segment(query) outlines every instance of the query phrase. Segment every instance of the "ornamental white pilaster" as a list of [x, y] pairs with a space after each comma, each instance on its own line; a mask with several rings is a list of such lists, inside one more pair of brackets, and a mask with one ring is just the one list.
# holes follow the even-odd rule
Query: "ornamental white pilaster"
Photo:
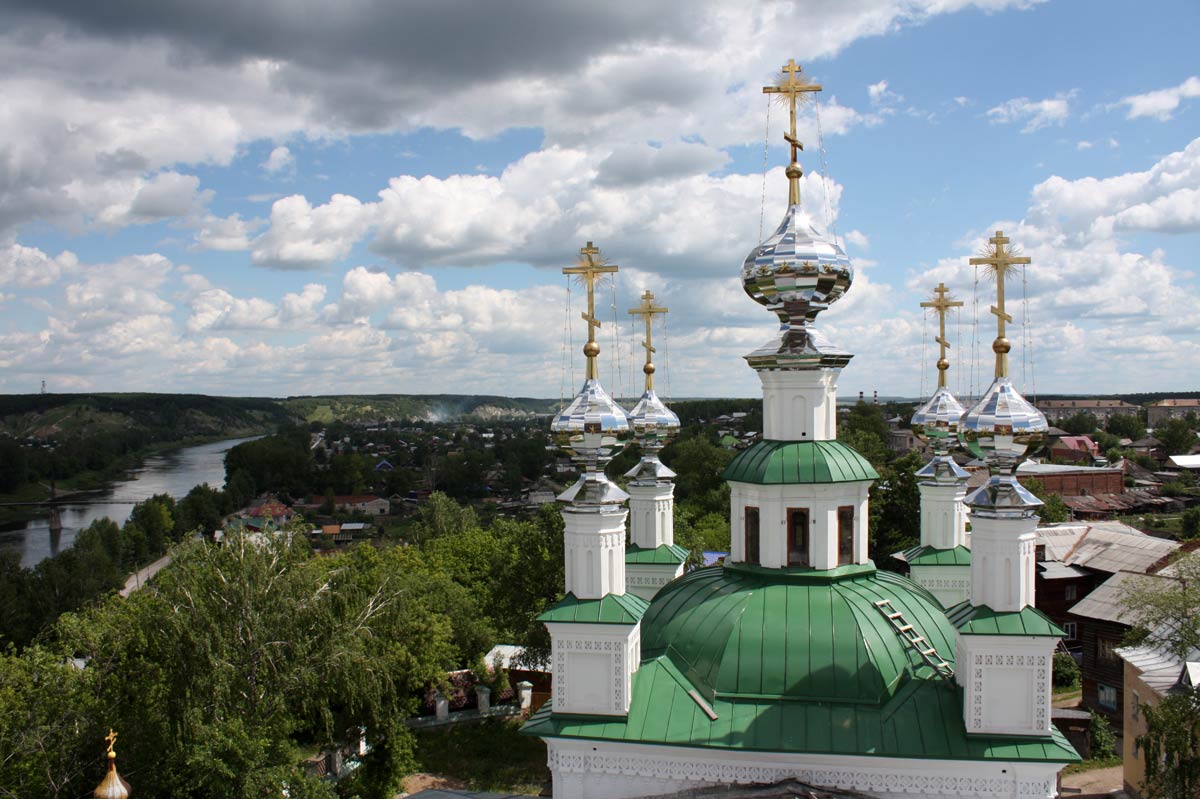
[[1035, 605], [1035, 543], [1038, 518], [1032, 515], [1025, 517], [1000, 517], [973, 512], [970, 517], [972, 527], [971, 580], [971, 604], [977, 607], [985, 606], [996, 612], [1017, 611]]
[[967, 511], [964, 501], [966, 494], [966, 482], [947, 484], [920, 482], [919, 486], [920, 498], [920, 545], [942, 550], [953, 549], [960, 546], [967, 546]]
[[1052, 637], [964, 634], [960, 633], [955, 636], [956, 679], [963, 689], [964, 722], [968, 734], [1003, 735], [1047, 735], [1051, 733], [1052, 661], [1054, 650], [1059, 639]]
[[837, 380], [840, 369], [831, 368], [802, 370], [756, 370], [763, 386], [763, 440], [774, 441], [836, 440], [836, 404]]
[[565, 556], [565, 590], [580, 599], [599, 599], [608, 594], [621, 595], [625, 594], [625, 526], [627, 511], [619, 506], [609, 506], [599, 510], [577, 510], [569, 506], [563, 509]]
[[674, 484], [667, 482], [660, 482], [649, 484], [634, 482], [627, 485], [627, 492], [630, 496], [629, 503], [629, 523], [631, 544], [646, 549], [654, 549], [660, 546], [674, 544], [673, 525], [673, 498]]
[[640, 622], [633, 624], [611, 624], [547, 622], [546, 626], [551, 638], [551, 658], [553, 678], [553, 710], [555, 714], [628, 715], [633, 675], [640, 662]]

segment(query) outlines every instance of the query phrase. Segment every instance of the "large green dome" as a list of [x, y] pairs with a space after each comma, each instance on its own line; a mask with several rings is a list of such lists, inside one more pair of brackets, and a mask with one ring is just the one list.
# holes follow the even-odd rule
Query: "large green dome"
[[768, 569], [741, 563], [700, 569], [673, 581], [655, 596], [642, 620], [642, 661], [665, 656], [706, 699], [773, 699], [882, 705], [915, 676], [934, 678], [933, 670], [874, 603], [885, 600], [935, 648], [942, 659], [953, 665], [954, 630], [937, 600], [923, 588], [902, 576], [876, 570], [873, 565], [842, 567], [834, 570]]

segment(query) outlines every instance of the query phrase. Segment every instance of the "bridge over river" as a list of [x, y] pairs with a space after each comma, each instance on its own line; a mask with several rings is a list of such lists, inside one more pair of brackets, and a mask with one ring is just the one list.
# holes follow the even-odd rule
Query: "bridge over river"
[[20, 551], [22, 565], [29, 567], [73, 544], [76, 534], [97, 519], [107, 517], [122, 525], [128, 519], [135, 504], [157, 494], [168, 494], [178, 499], [186, 495], [194, 486], [205, 483], [215, 487], [224, 487], [224, 455], [230, 448], [252, 438], [239, 438], [182, 449], [149, 458], [125, 480], [115, 483], [107, 490], [71, 495], [55, 504], [63, 527], [60, 534], [52, 535], [48, 518], [0, 527], [0, 549]]

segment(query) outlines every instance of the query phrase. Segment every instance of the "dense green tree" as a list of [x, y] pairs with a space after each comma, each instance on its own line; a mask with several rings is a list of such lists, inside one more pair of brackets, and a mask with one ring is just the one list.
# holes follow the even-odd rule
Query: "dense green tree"
[[1090, 434], [1099, 428], [1099, 423], [1097, 418], [1094, 414], [1084, 411], [1080, 411], [1070, 416], [1063, 418], [1055, 425], [1061, 429], [1072, 435], [1086, 435]]
[[1195, 426], [1186, 419], [1168, 419], [1155, 428], [1154, 437], [1161, 441], [1164, 449], [1168, 455], [1188, 454], [1198, 442]]
[[420, 506], [415, 520], [409, 529], [409, 540], [415, 543], [421, 543], [477, 527], [478, 521], [474, 510], [468, 506], [464, 507], [446, 495], [440, 492], [433, 492]]
[[197, 532], [209, 533], [218, 528], [224, 515], [235, 509], [229, 505], [227, 495], [221, 490], [212, 488], [207, 483], [193, 487], [185, 497], [176, 504], [176, 534], [182, 536]]
[[158, 494], [134, 506], [128, 522], [139, 527], [146, 536], [150, 552], [157, 554], [165, 551], [168, 542], [177, 539], [174, 535], [175, 525], [174, 518], [175, 500], [167, 494]]
[[138, 775], [138, 790], [150, 796], [237, 797], [261, 796], [281, 774], [293, 775], [300, 741], [339, 743], [351, 729], [365, 728], [374, 751], [366, 766], [373, 797], [391, 796], [411, 746], [400, 721], [415, 709], [415, 692], [437, 679], [454, 661], [453, 619], [442, 614], [427, 574], [393, 570], [373, 548], [363, 546], [333, 558], [313, 558], [299, 536], [280, 535], [264, 541], [230, 531], [221, 547], [190, 540], [177, 547], [173, 564], [160, 573], [153, 587], [124, 600], [113, 599], [60, 619], [55, 645], [60, 653], [86, 657], [89, 683], [101, 695], [99, 721], [129, 731], [123, 758], [127, 772]]
[[714, 490], [718, 490], [723, 486], [722, 473], [733, 457], [733, 453], [718, 447], [703, 436], [686, 436], [669, 444], [661, 454], [661, 459], [675, 472], [676, 498], [683, 501], [705, 495]]
[[[294, 497], [306, 496], [310, 493], [315, 464], [309, 445], [310, 437], [306, 429], [299, 427], [289, 427], [278, 434], [239, 444], [226, 453], [225, 462], [229, 493], [244, 494], [245, 488], [241, 485], [235, 485], [235, 480], [243, 480], [239, 474], [244, 471], [252, 482], [251, 498], [255, 492], [272, 492]], [[242, 501], [249, 498], [238, 496]]]
[[870, 491], [870, 554], [878, 567], [896, 571], [901, 565], [890, 555], [917, 545], [920, 535], [920, 495], [916, 473], [923, 465], [924, 461], [918, 453], [912, 452], [898, 458], [892, 463], [878, 468], [880, 479], [875, 482]]
[[1112, 435], [1122, 438], [1127, 438], [1131, 440], [1138, 440], [1145, 437], [1146, 433], [1145, 427], [1139, 415], [1131, 414], [1118, 414], [1109, 417], [1105, 425], [1106, 431]]
[[1047, 491], [1043, 483], [1035, 477], [1021, 480], [1022, 485], [1042, 501], [1044, 505], [1036, 511], [1042, 523], [1051, 524], [1069, 521], [1071, 517], [1071, 512], [1058, 493]]
[[1200, 535], [1200, 507], [1194, 507], [1182, 512], [1180, 525], [1181, 529], [1181, 538], [1188, 539], [1194, 538]]

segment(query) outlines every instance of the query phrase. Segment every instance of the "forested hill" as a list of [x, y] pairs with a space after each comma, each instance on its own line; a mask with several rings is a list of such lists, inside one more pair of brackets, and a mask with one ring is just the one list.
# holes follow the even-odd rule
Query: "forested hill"
[[139, 446], [155, 442], [181, 441], [194, 438], [227, 437], [265, 433], [296, 419], [277, 400], [262, 398], [237, 398], [182, 394], [107, 393], [103, 394], [48, 394], [0, 395], [0, 437], [60, 442], [66, 440], [112, 434], [122, 437], [132, 435]]
[[278, 401], [288, 412], [309, 422], [375, 422], [409, 420], [442, 421], [468, 417], [484, 419], [518, 418], [551, 413], [558, 409], [558, 400], [475, 395], [415, 395], [387, 394], [381, 395], [304, 396], [291, 397]]

